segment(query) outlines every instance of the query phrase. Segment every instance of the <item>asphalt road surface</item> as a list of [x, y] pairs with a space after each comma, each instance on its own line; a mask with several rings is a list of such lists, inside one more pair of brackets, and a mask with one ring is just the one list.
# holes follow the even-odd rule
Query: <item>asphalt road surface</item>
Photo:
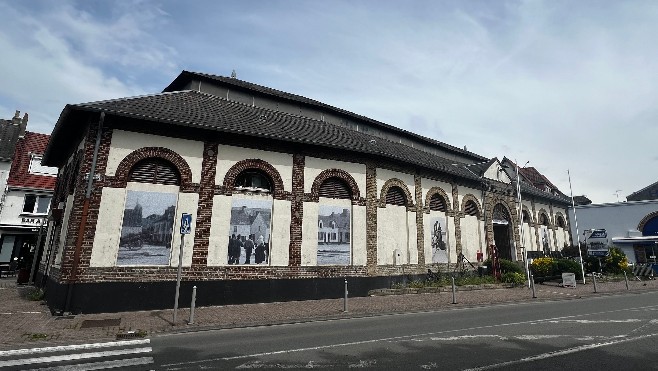
[[558, 301], [533, 302], [339, 320], [322, 321], [294, 324], [164, 335], [150, 339], [154, 364], [147, 369], [167, 370], [290, 369], [316, 369], [339, 370], [357, 368], [384, 370], [432, 370], [547, 370], [562, 369], [585, 370], [658, 370], [658, 293], [630, 294]]

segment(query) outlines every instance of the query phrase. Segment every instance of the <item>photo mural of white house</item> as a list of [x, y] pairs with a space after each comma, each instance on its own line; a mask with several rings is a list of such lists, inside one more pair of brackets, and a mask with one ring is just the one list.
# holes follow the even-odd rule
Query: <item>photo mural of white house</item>
[[431, 219], [431, 227], [432, 263], [449, 263], [449, 255], [447, 236], [447, 217], [436, 217]]
[[234, 198], [232, 202], [230, 226], [228, 246], [228, 265], [257, 264], [269, 264], [270, 238], [272, 207], [272, 199], [262, 199], [264, 200]]
[[170, 261], [170, 255], [176, 202], [177, 198], [176, 194], [155, 192], [137, 191], [130, 190], [127, 195], [117, 258], [117, 265], [168, 265]]
[[318, 215], [318, 237], [317, 260], [317, 265], [349, 265], [351, 261], [350, 236], [350, 210], [343, 207], [336, 206], [320, 205]]

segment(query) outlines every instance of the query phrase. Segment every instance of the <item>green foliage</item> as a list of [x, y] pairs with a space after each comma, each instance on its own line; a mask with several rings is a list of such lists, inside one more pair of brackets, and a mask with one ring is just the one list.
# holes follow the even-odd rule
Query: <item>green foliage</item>
[[581, 267], [580, 263], [575, 260], [569, 259], [557, 259], [556, 262], [556, 270], [559, 274], [564, 273], [573, 273], [577, 276], [582, 275]]
[[521, 273], [515, 272], [508, 272], [503, 274], [502, 273], [501, 280], [503, 283], [508, 283], [518, 285], [524, 284], [526, 280], [525, 276]]
[[[523, 274], [525, 269], [515, 262], [509, 260], [503, 259], [499, 259], [500, 268], [502, 274], [510, 272]], [[486, 259], [483, 264], [488, 267], [489, 274], [493, 275], [493, 267], [491, 259]]]
[[27, 298], [32, 301], [39, 301], [43, 299], [44, 295], [44, 291], [41, 289], [35, 289], [28, 293]]
[[530, 266], [530, 269], [534, 277], [541, 277], [550, 276], [554, 275], [554, 271], [556, 270], [556, 265], [554, 259], [547, 257], [538, 258], [533, 260]]
[[610, 273], [619, 274], [623, 272], [628, 270], [628, 260], [626, 256], [620, 248], [616, 247], [609, 248], [609, 255], [605, 259], [605, 271]]

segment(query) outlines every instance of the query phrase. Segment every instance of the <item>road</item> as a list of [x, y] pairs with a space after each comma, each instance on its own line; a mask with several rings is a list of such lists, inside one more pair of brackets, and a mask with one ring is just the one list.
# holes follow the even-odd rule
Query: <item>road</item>
[[536, 302], [342, 320], [312, 322], [298, 324], [201, 332], [163, 336], [152, 339], [155, 363], [163, 370], [240, 369], [301, 369], [312, 368], [335, 369], [359, 368], [382, 369], [484, 369], [545, 370], [568, 367], [580, 370], [599, 370], [603, 368], [617, 370], [658, 369], [656, 346], [658, 342], [658, 293], [620, 295], [560, 301]]
[[567, 368], [577, 370], [658, 370], [656, 347], [658, 343], [658, 291], [555, 301], [541, 301], [338, 320], [330, 320], [293, 324], [192, 332], [157, 336], [149, 339], [30, 351], [24, 354], [0, 354], [0, 370], [95, 370], [111, 368], [134, 370], [314, 369], [339, 370], [354, 368], [380, 370], [446, 369], [451, 370], [550, 370]]

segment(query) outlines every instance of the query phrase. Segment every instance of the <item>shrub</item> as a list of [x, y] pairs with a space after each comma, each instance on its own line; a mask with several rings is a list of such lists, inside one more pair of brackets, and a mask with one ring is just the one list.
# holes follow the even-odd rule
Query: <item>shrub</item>
[[605, 271], [611, 273], [620, 274], [628, 270], [628, 260], [626, 256], [620, 248], [616, 247], [609, 248], [609, 255], [605, 259]]
[[44, 295], [44, 291], [41, 289], [35, 289], [30, 292], [29, 292], [27, 296], [29, 300], [34, 301], [39, 301], [43, 299]]
[[521, 273], [515, 272], [507, 272], [503, 274], [502, 273], [501, 280], [503, 283], [509, 283], [513, 284], [518, 285], [524, 284], [526, 280], [525, 276]]
[[557, 259], [556, 262], [556, 274], [567, 273], [573, 273], [577, 276], [582, 275], [581, 266], [577, 261], [569, 259]]
[[550, 276], [554, 275], [554, 273], [556, 266], [554, 259], [547, 257], [538, 258], [533, 260], [530, 267], [533, 275], [537, 277], [541, 277]]
[[518, 273], [523, 274], [525, 269], [515, 262], [509, 260], [501, 259], [499, 260], [500, 264], [501, 272], [502, 274], [509, 273]]

